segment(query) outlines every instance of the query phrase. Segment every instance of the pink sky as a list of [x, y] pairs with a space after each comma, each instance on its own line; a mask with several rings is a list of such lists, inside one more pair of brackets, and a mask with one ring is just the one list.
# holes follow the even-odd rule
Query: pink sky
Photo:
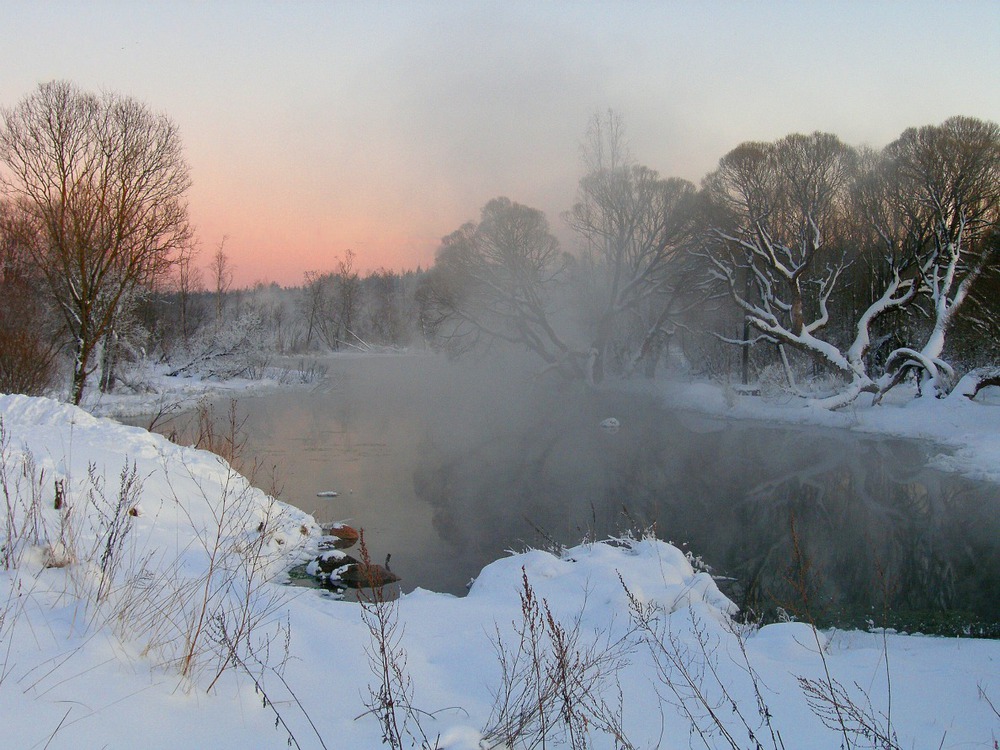
[[206, 263], [224, 235], [240, 286], [261, 280], [298, 285], [306, 270], [329, 270], [351, 248], [362, 270], [429, 266], [439, 241], [499, 194], [542, 209], [569, 250], [573, 243], [559, 216], [571, 207], [580, 173], [579, 148], [590, 115], [610, 107], [624, 115], [635, 159], [663, 173], [697, 181], [741, 140], [777, 138], [794, 131], [832, 130], [849, 143], [882, 146], [909, 126], [937, 123], [956, 113], [1000, 121], [1000, 2], [787, 2], [363, 2], [0, 2], [7, 37], [0, 47], [0, 104], [9, 107], [43, 81], [65, 77], [90, 90], [110, 89], [136, 96], [180, 125], [194, 180], [189, 203]]

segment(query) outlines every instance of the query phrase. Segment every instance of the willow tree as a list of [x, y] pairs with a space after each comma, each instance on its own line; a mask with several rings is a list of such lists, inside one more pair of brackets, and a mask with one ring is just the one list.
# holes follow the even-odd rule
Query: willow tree
[[91, 94], [64, 80], [42, 84], [13, 108], [3, 110], [0, 131], [0, 163], [6, 168], [0, 179], [7, 196], [18, 204], [26, 219], [24, 241], [43, 275], [73, 340], [74, 358], [71, 400], [79, 404], [88, 377], [96, 367], [95, 354], [101, 345], [113, 346], [118, 322], [131, 304], [168, 270], [172, 255], [189, 243], [190, 231], [185, 194], [191, 182], [177, 127], [167, 116], [154, 112], [136, 99], [115, 93]]

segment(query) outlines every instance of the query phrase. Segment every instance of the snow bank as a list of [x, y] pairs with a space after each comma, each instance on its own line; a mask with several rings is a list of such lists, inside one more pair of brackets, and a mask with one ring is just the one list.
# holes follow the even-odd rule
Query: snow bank
[[[188, 737], [190, 746], [202, 746], [218, 709], [202, 712], [201, 704], [216, 705], [219, 699], [201, 695], [194, 701], [171, 698], [178, 687], [193, 692], [214, 676], [228, 654], [220, 645], [222, 629], [245, 635], [251, 623], [263, 632], [278, 614], [280, 597], [261, 585], [305, 553], [317, 525], [303, 512], [273, 501], [213, 454], [177, 446], [158, 435], [94, 417], [77, 408], [42, 398], [0, 395], [0, 418], [3, 428], [3, 564], [0, 568], [0, 633], [7, 649], [0, 673], [0, 702], [19, 719], [5, 722], [5, 746], [30, 747], [53, 738], [52, 748], [120, 744], [152, 716], [174, 717], [168, 737]], [[121, 702], [137, 712], [121, 733], [107, 722], [117, 719]], [[187, 713], [204, 716], [201, 728], [193, 729]]]
[[788, 424], [816, 425], [923, 440], [937, 447], [929, 463], [934, 467], [963, 474], [971, 478], [1000, 483], [1000, 392], [998, 388], [987, 388], [974, 401], [960, 396], [950, 398], [916, 397], [913, 388], [896, 387], [879, 406], [871, 406], [862, 398], [842, 410], [831, 411], [786, 394], [777, 399], [736, 393], [723, 387], [702, 382], [688, 383], [670, 381], [653, 387], [666, 403], [678, 408], [729, 419], [749, 419]]

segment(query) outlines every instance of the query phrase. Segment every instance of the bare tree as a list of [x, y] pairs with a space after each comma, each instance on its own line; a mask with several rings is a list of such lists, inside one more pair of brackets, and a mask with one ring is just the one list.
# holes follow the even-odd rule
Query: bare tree
[[692, 233], [694, 186], [681, 179], [662, 179], [654, 170], [632, 163], [625, 144], [622, 120], [613, 112], [592, 119], [583, 152], [587, 173], [580, 182], [579, 201], [564, 218], [583, 238], [581, 258], [572, 258], [560, 252], [541, 213], [501, 198], [486, 204], [480, 224], [467, 224], [444, 240], [433, 271], [424, 279], [419, 295], [423, 332], [445, 339], [453, 353], [487, 341], [503, 340], [523, 345], [565, 376], [600, 383], [611, 365], [628, 373], [641, 362], [651, 376], [681, 313], [694, 304], [692, 276], [680, 272], [689, 259], [683, 251]]
[[233, 277], [233, 267], [229, 255], [225, 253], [225, 245], [229, 237], [224, 235], [210, 261], [209, 270], [214, 289], [215, 299], [215, 319], [216, 327], [221, 326], [225, 298], [232, 285]]
[[356, 346], [365, 344], [356, 330], [362, 300], [363, 288], [361, 278], [355, 267], [355, 252], [349, 249], [338, 263], [336, 271], [323, 273], [315, 271], [305, 272], [303, 294], [299, 302], [299, 312], [307, 326], [305, 346], [309, 346], [315, 333], [333, 352], [339, 350], [342, 345]]
[[588, 171], [579, 184], [579, 200], [565, 220], [583, 238], [584, 265], [590, 272], [591, 312], [589, 321], [592, 365], [587, 377], [599, 383], [606, 373], [609, 348], [614, 340], [635, 329], [634, 344], [622, 344], [621, 356], [634, 360], [645, 359], [654, 365], [662, 347], [661, 340], [681, 308], [674, 283], [680, 279], [679, 267], [685, 258], [682, 251], [691, 231], [689, 207], [696, 191], [691, 183], [677, 178], [663, 179], [653, 170], [633, 163], [626, 147], [623, 122], [614, 111], [592, 118], [583, 150], [584, 162]]
[[542, 212], [501, 197], [492, 200], [483, 207], [480, 224], [468, 223], [443, 239], [434, 267], [425, 278], [417, 294], [424, 333], [443, 344], [452, 354], [460, 354], [478, 345], [501, 341], [523, 346], [543, 359], [549, 366], [577, 378], [584, 377], [589, 351], [572, 346], [557, 333], [551, 320], [557, 289], [561, 283], [567, 262]]
[[198, 251], [194, 245], [189, 245], [181, 250], [177, 258], [175, 282], [178, 299], [179, 321], [181, 336], [186, 347], [195, 328], [192, 318], [192, 297], [203, 290], [204, 283], [202, 271], [193, 263]]
[[73, 404], [81, 400], [96, 348], [114, 329], [124, 307], [167, 270], [173, 252], [187, 245], [190, 233], [184, 194], [191, 183], [177, 127], [170, 119], [134, 99], [114, 93], [98, 95], [84, 92], [68, 81], [46, 82], [12, 109], [4, 109], [0, 141], [0, 161], [6, 168], [1, 185], [27, 216], [30, 229], [22, 238], [41, 270], [71, 334], [75, 356], [71, 394]]
[[347, 249], [344, 258], [340, 260], [335, 277], [338, 329], [337, 344], [344, 343], [353, 344], [359, 340], [354, 329], [356, 316], [360, 301], [360, 282], [359, 275], [355, 268], [355, 254], [353, 250]]
[[314, 334], [320, 330], [322, 313], [327, 306], [329, 276], [315, 271], [307, 271], [304, 275], [303, 293], [299, 303], [300, 313], [307, 325], [306, 337], [304, 346], [309, 349]]
[[[912, 298], [913, 280], [903, 280], [897, 270], [877, 301], [862, 314], [856, 336], [845, 351], [823, 333], [831, 321], [830, 302], [851, 259], [844, 236], [850, 191], [856, 171], [857, 154], [831, 134], [817, 133], [808, 136], [793, 134], [775, 143], [744, 143], [722, 158], [718, 170], [706, 179], [706, 191], [722, 211], [711, 226], [702, 252], [750, 324], [767, 340], [778, 344], [788, 371], [784, 347], [791, 346], [845, 376], [851, 384], [827, 406], [838, 406], [875, 387], [864, 363], [871, 322], [887, 310], [906, 303]], [[737, 343], [748, 347], [752, 342], [746, 337]]]
[[405, 343], [406, 331], [405, 313], [403, 307], [403, 281], [400, 275], [382, 267], [368, 276], [363, 283], [367, 305], [366, 333], [376, 342], [389, 345]]
[[44, 282], [39, 271], [32, 262], [23, 244], [18, 238], [23, 235], [18, 225], [18, 212], [4, 201], [0, 201], [0, 392], [43, 395], [55, 380], [57, 347], [51, 310], [37, 293], [38, 286]]
[[[762, 339], [796, 349], [843, 376], [849, 382], [838, 392], [818, 402], [833, 409], [848, 403], [864, 392], [875, 393], [877, 399], [911, 371], [919, 371], [938, 395], [945, 395], [954, 383], [954, 370], [942, 357], [947, 332], [997, 250], [990, 238], [997, 225], [1000, 164], [1000, 128], [971, 118], [953, 118], [942, 125], [909, 130], [880, 153], [856, 152], [830, 134], [792, 135], [774, 143], [744, 143], [721, 159], [719, 169], [706, 179], [706, 191], [721, 211], [710, 225], [703, 254]], [[919, 310], [931, 323], [922, 327], [910, 311], [906, 323], [886, 337], [902, 341], [886, 356], [881, 377], [873, 372], [872, 333], [890, 313]], [[842, 321], [833, 321], [833, 305], [839, 304]], [[924, 344], [911, 345], [922, 335]]]

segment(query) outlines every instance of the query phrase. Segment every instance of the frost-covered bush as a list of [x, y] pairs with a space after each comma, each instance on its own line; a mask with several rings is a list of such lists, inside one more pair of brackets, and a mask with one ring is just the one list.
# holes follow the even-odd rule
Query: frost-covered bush
[[167, 373], [172, 376], [197, 376], [222, 379], [241, 377], [256, 379], [262, 378], [275, 349], [274, 333], [266, 323], [264, 313], [255, 307], [250, 307], [242, 312], [231, 324], [221, 324], [208, 327], [193, 336], [188, 346], [173, 358], [179, 365]]
[[779, 364], [768, 364], [760, 370], [758, 382], [761, 396], [769, 400], [775, 400], [787, 394], [789, 383], [787, 374], [783, 367]]

